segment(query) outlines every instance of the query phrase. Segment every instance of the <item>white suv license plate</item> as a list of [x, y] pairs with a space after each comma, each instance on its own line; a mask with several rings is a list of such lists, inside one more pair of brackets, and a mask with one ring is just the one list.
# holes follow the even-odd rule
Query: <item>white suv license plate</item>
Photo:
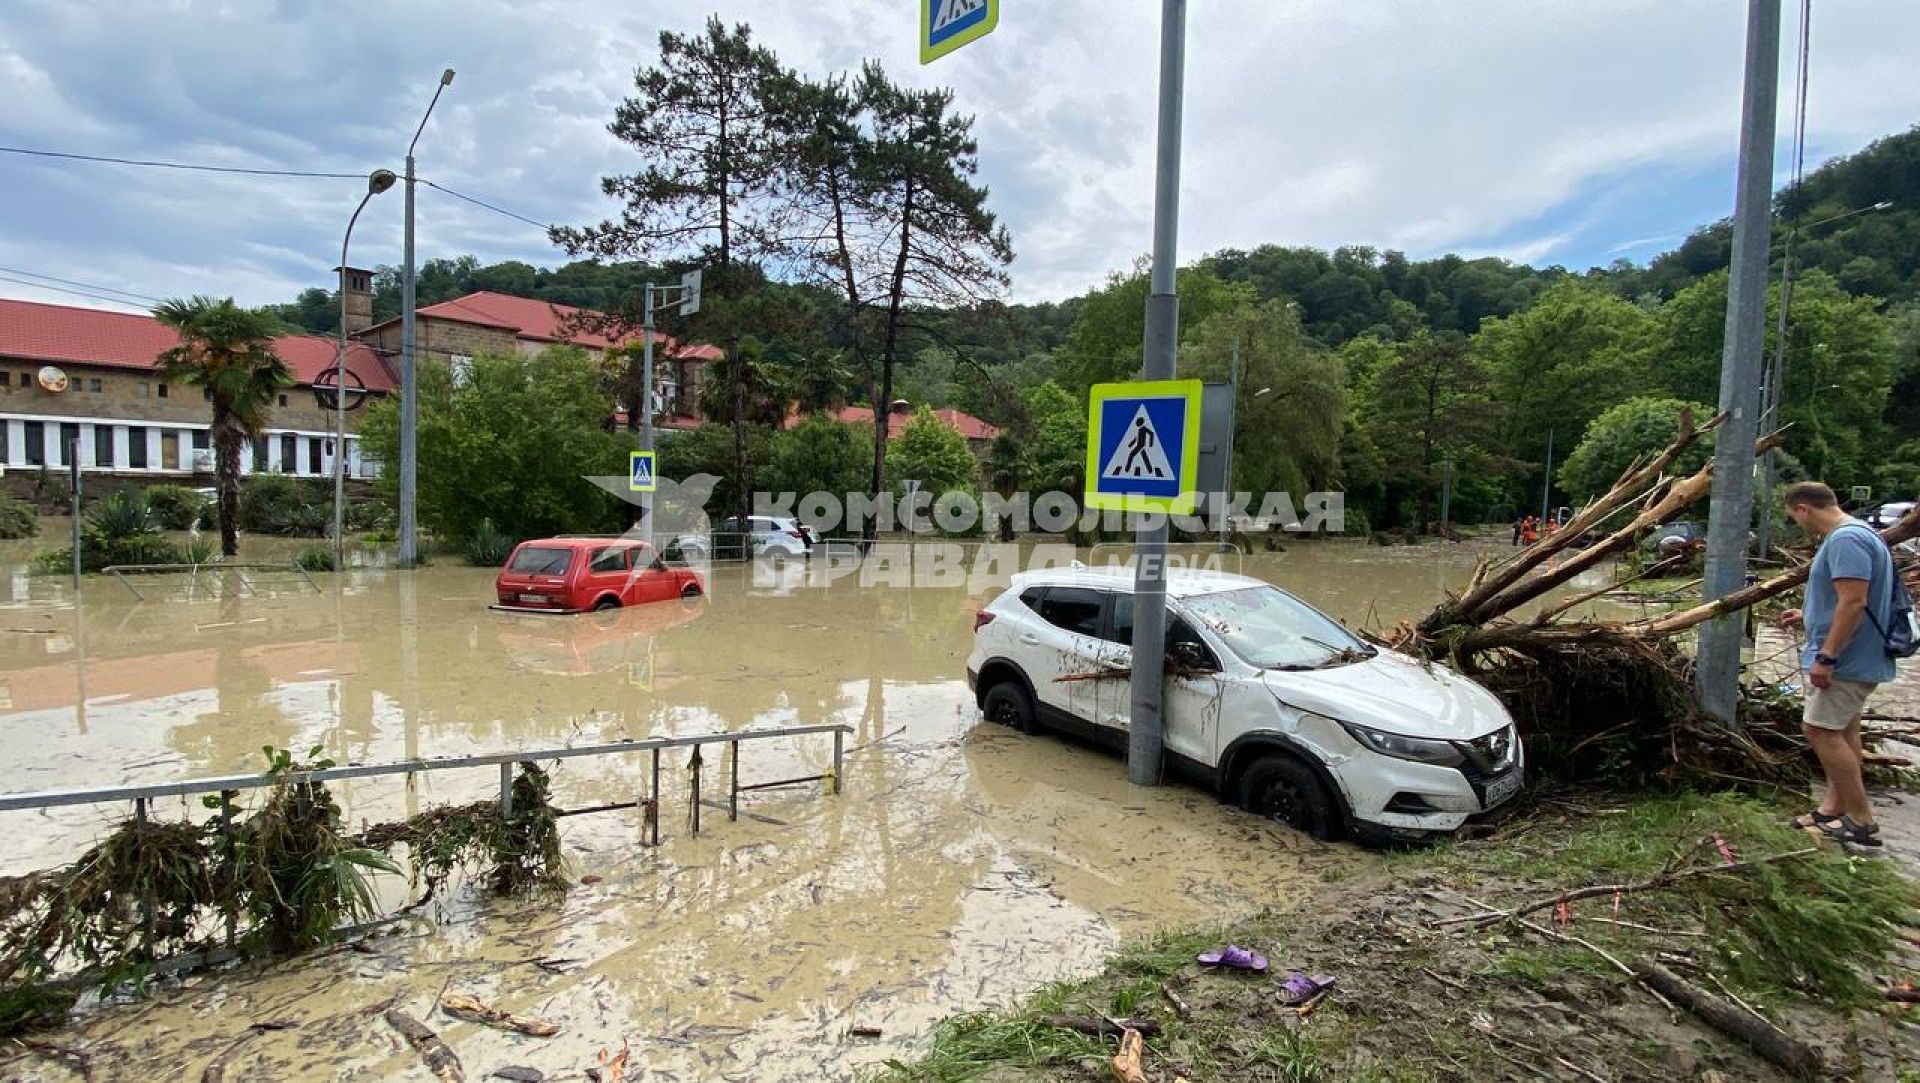
[[1508, 801], [1520, 791], [1524, 783], [1523, 770], [1516, 768], [1504, 775], [1489, 782], [1485, 789], [1485, 808], [1491, 809]]

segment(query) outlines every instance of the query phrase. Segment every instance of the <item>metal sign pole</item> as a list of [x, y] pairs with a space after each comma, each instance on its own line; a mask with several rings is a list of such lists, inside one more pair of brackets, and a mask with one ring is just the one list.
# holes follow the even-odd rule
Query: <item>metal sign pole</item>
[[[1143, 380], [1167, 380], [1174, 376], [1178, 339], [1178, 302], [1176, 289], [1177, 239], [1186, 0], [1163, 0], [1153, 258], [1145, 328]], [[1156, 786], [1162, 778], [1163, 738], [1162, 697], [1164, 664], [1167, 525], [1163, 518], [1158, 526], [1137, 532], [1128, 763], [1129, 782]]]
[[[653, 412], [653, 397], [654, 379], [653, 350], [655, 299], [655, 287], [647, 284], [644, 288], [643, 321], [643, 358], [642, 387], [637, 406], [641, 413], [641, 446], [643, 451], [655, 452]], [[640, 510], [642, 536], [650, 546], [654, 541], [654, 494], [650, 490], [640, 493]], [[657, 456], [652, 465], [657, 472]]]
[[79, 606], [82, 566], [81, 535], [82, 475], [78, 450], [80, 441], [76, 438], [68, 444], [69, 451], [72, 530], [71, 566], [72, 584], [75, 595], [75, 606]]

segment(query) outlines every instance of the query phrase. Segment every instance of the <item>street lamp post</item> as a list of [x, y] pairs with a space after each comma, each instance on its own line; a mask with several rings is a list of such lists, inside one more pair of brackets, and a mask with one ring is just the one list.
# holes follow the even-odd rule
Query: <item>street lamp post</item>
[[378, 168], [368, 176], [366, 192], [350, 218], [343, 239], [338, 269], [340, 316], [334, 372], [335, 435], [333, 453], [334, 495], [333, 517], [334, 567], [336, 573], [345, 569], [343, 519], [346, 452], [345, 430], [346, 390], [346, 359], [348, 348], [347, 304], [348, 290], [348, 249], [352, 232], [360, 214], [373, 197], [391, 188], [397, 179], [392, 171]]
[[433, 96], [409, 145], [405, 160], [405, 214], [402, 291], [402, 403], [400, 432], [399, 537], [399, 566], [411, 569], [417, 562], [417, 406], [415, 294], [415, 195], [416, 179], [414, 149], [440, 95], [453, 80], [455, 72], [449, 67], [443, 71]]

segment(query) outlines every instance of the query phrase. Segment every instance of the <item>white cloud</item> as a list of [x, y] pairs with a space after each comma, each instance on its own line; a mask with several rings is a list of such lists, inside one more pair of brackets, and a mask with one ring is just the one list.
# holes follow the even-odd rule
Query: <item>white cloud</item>
[[[1578, 242], [1594, 253], [1684, 231], [1699, 219], [1694, 204], [1612, 225], [1595, 188], [1634, 170], [1680, 175], [1732, 159], [1744, 38], [1741, 5], [1631, 2], [1585, 5], [1486, 0], [1441, 5], [1349, 0], [1289, 3], [1221, 0], [1193, 6], [1188, 36], [1181, 256], [1265, 243], [1399, 247], [1419, 256], [1455, 250], [1548, 260]], [[662, 28], [694, 30], [705, 11], [656, 0], [237, 6], [191, 2], [125, 10], [45, 1], [0, 9], [0, 142], [272, 168], [360, 171], [397, 164], [443, 64], [459, 70], [420, 144], [421, 175], [544, 222], [581, 223], [614, 213], [597, 181], [636, 162], [604, 127]], [[977, 115], [983, 174], [1016, 241], [1015, 296], [1026, 299], [1076, 294], [1150, 247], [1158, 5], [1069, 0], [1010, 2], [994, 35], [928, 68], [917, 65], [912, 0], [735, 0], [722, 16], [749, 22], [786, 63], [816, 73], [877, 57], [902, 81], [956, 87], [960, 109]], [[255, 303], [326, 285], [358, 181], [221, 177], [0, 159], [0, 181], [10, 193], [7, 257], [20, 267], [157, 294], [229, 292]], [[1816, 10], [1809, 138], [1823, 153], [1847, 152], [1920, 116], [1920, 6], [1905, 0], [1857, 0]], [[538, 230], [422, 188], [420, 254], [560, 262]], [[376, 198], [355, 234], [355, 263], [393, 263], [400, 257], [400, 192]], [[1792, 14], [1783, 33], [1782, 111], [1792, 75]]]

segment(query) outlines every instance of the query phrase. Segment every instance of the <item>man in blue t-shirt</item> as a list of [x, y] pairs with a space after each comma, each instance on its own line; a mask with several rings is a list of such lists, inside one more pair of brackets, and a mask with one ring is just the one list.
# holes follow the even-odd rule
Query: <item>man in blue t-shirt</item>
[[1785, 492], [1786, 513], [1810, 536], [1821, 540], [1809, 573], [1803, 610], [1789, 610], [1780, 617], [1782, 626], [1805, 625], [1806, 637], [1801, 664], [1806, 676], [1803, 729], [1821, 764], [1827, 783], [1821, 806], [1796, 820], [1794, 826], [1819, 829], [1839, 841], [1878, 847], [1880, 843], [1863, 782], [1860, 724], [1866, 700], [1878, 684], [1895, 677], [1894, 663], [1877, 628], [1891, 625], [1894, 565], [1890, 551], [1874, 531], [1842, 510], [1832, 489], [1819, 481], [1792, 485]]

